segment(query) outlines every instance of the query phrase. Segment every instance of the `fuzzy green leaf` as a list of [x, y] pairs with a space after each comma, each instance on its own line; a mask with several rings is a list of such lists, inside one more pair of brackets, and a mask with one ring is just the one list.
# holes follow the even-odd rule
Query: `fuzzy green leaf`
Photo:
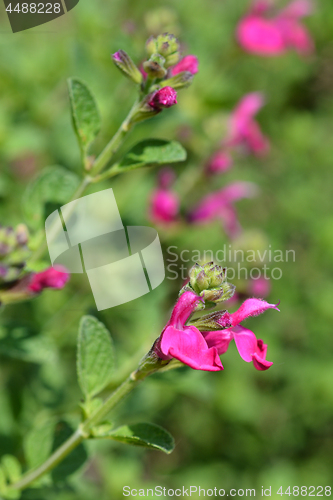
[[127, 171], [145, 166], [153, 166], [179, 162], [184, 161], [187, 155], [186, 150], [181, 145], [181, 144], [175, 141], [169, 141], [158, 139], [148, 139], [136, 144], [125, 156], [121, 161], [119, 165], [119, 169]]
[[104, 325], [95, 318], [91, 316], [84, 316], [81, 320], [79, 330], [77, 360], [77, 369], [79, 385], [85, 397], [89, 399], [104, 389], [111, 379], [114, 363], [114, 352], [112, 340], [109, 332]]
[[101, 127], [101, 120], [95, 99], [91, 92], [84, 82], [76, 78], [69, 78], [68, 83], [69, 93], [73, 123], [82, 153], [85, 157], [91, 144], [97, 135]]
[[168, 454], [173, 451], [175, 445], [172, 435], [160, 426], [154, 424], [144, 423], [140, 423], [136, 424], [123, 426], [98, 437], [103, 437], [113, 439], [128, 444], [160, 450]]
[[33, 181], [26, 189], [23, 199], [23, 211], [28, 224], [33, 228], [36, 229], [44, 224], [45, 219], [48, 214], [45, 213], [45, 206], [47, 203], [52, 204], [60, 204], [67, 203], [69, 199], [73, 196], [79, 184], [79, 179], [77, 175], [60, 166], [46, 167]]

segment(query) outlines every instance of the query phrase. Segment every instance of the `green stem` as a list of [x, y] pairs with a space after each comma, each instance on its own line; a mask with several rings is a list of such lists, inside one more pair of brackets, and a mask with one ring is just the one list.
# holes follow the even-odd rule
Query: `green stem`
[[140, 383], [149, 373], [143, 375], [136, 371], [131, 374], [105, 401], [102, 406], [95, 411], [89, 418], [84, 421], [68, 440], [67, 440], [39, 467], [27, 473], [16, 483], [11, 485], [9, 489], [22, 490], [26, 488], [39, 478], [53, 469], [81, 443], [85, 439], [90, 437], [91, 428], [101, 422], [116, 405]]
[[137, 109], [138, 100], [137, 99], [130, 111], [125, 119], [113, 137], [95, 161], [89, 175], [96, 177], [107, 165], [112, 159], [115, 154], [133, 125], [131, 122], [133, 116]]
[[79, 429], [56, 450], [41, 466], [29, 472], [23, 476], [19, 481], [12, 485], [11, 485], [9, 489], [22, 490], [28, 487], [32, 483], [38, 479], [45, 474], [49, 472], [54, 468], [74, 449], [83, 441], [84, 435], [80, 429]]

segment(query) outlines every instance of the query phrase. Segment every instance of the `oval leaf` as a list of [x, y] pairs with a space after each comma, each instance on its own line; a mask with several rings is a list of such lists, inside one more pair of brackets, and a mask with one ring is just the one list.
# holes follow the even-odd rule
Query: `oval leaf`
[[62, 167], [58, 166], [44, 168], [38, 176], [28, 187], [25, 192], [23, 199], [23, 211], [28, 224], [33, 228], [37, 228], [44, 224], [45, 219], [48, 215], [45, 211], [45, 205], [48, 203], [60, 204], [68, 202], [75, 192], [80, 182], [78, 176]]
[[95, 318], [91, 316], [84, 316], [81, 320], [79, 329], [77, 359], [77, 369], [79, 385], [84, 395], [88, 399], [97, 394], [104, 389], [111, 379], [114, 362], [114, 352], [112, 340], [109, 332], [104, 325]]
[[134, 425], [123, 426], [100, 437], [110, 438], [121, 442], [133, 445], [145, 447], [162, 451], [168, 454], [173, 451], [175, 444], [172, 435], [160, 426], [154, 424], [144, 423], [132, 424]]
[[174, 163], [186, 160], [187, 155], [186, 151], [178, 141], [169, 141], [158, 139], [149, 139], [138, 143], [129, 151], [121, 161], [118, 167], [123, 170], [130, 170], [144, 166], [149, 166], [162, 165], [168, 163]]
[[68, 83], [70, 100], [73, 123], [82, 153], [85, 156], [92, 142], [93, 142], [99, 131], [101, 126], [101, 120], [95, 99], [91, 92], [84, 82], [76, 78], [69, 78]]

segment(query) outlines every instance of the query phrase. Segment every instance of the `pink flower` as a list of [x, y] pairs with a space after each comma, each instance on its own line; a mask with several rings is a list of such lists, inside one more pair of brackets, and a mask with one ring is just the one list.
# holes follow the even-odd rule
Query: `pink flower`
[[177, 93], [173, 88], [169, 86], [165, 86], [151, 95], [148, 103], [151, 107], [157, 110], [164, 108], [168, 108], [176, 104], [177, 104]]
[[268, 16], [269, 4], [263, 1], [255, 2], [251, 10], [239, 23], [237, 29], [237, 38], [241, 46], [248, 52], [264, 56], [275, 56], [283, 54], [290, 49], [294, 49], [300, 54], [308, 54], [312, 52], [314, 48], [312, 40], [307, 30], [300, 22], [301, 18], [310, 14], [312, 9], [311, 4], [308, 0], [294, 0], [276, 16]]
[[270, 292], [271, 287], [269, 279], [267, 279], [263, 277], [259, 277], [257, 278], [253, 279], [249, 282], [249, 286], [248, 289], [250, 295], [253, 295], [257, 297], [266, 297]]
[[247, 94], [243, 97], [234, 110], [231, 116], [230, 123], [230, 130], [225, 142], [225, 145], [229, 147], [239, 146], [245, 146], [249, 151], [258, 156], [262, 155], [268, 152], [269, 148], [269, 143], [267, 138], [262, 133], [258, 124], [254, 119], [255, 116], [264, 104], [264, 99], [262, 93], [257, 92]]
[[39, 293], [45, 288], [50, 288], [59, 289], [63, 288], [69, 279], [69, 274], [66, 269], [62, 266], [57, 266], [55, 267], [51, 267], [41, 272], [33, 274], [30, 282], [28, 288], [28, 290], [34, 293]]
[[193, 55], [187, 55], [178, 62], [171, 70], [171, 76], [174, 76], [181, 72], [186, 71], [190, 72], [193, 75], [197, 73], [198, 71], [198, 65], [199, 63], [197, 57]]
[[169, 224], [177, 220], [177, 215], [178, 217], [180, 203], [177, 194], [173, 192], [170, 188], [174, 180], [174, 173], [171, 169], [165, 168], [160, 171], [158, 181], [159, 186], [152, 194], [150, 202], [150, 214], [149, 216], [152, 222], [156, 224], [162, 223], [163, 224]]
[[226, 150], [223, 150], [216, 152], [210, 159], [207, 164], [206, 169], [207, 173], [214, 174], [225, 172], [231, 168], [233, 161], [231, 155]]
[[214, 347], [209, 348], [203, 336], [197, 328], [193, 326], [186, 326], [185, 324], [202, 299], [191, 291], [187, 291], [180, 296], [172, 312], [171, 317], [155, 346], [155, 351], [161, 359], [170, 359], [174, 358], [196, 370], [215, 371], [223, 370], [223, 367], [216, 348]]
[[199, 223], [206, 223], [219, 218], [222, 222], [225, 230], [229, 237], [233, 238], [238, 235], [241, 229], [233, 203], [241, 199], [255, 196], [257, 192], [257, 188], [254, 184], [247, 182], [235, 182], [218, 191], [214, 192], [203, 198], [199, 204], [190, 212], [189, 217], [190, 222], [198, 224]]
[[[232, 327], [221, 330], [208, 332], [202, 332], [209, 348], [215, 347], [220, 355], [226, 352], [232, 339], [234, 339], [240, 356], [247, 362], [252, 362], [257, 370], [267, 370], [273, 363], [266, 360], [267, 346], [261, 339], [257, 339], [254, 333], [240, 325], [240, 322], [251, 316], [255, 316], [262, 313], [268, 309], [273, 308], [279, 310], [276, 305], [268, 303], [260, 299], [251, 298], [246, 300], [235, 313], [228, 315], [227, 320], [231, 322]], [[222, 327], [225, 325], [224, 316], [218, 321]]]

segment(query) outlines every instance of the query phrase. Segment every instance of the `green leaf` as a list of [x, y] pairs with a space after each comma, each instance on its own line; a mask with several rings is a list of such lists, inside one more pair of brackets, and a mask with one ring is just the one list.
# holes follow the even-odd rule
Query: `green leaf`
[[14, 456], [10, 455], [4, 455], [1, 460], [4, 471], [10, 483], [14, 483], [20, 479], [22, 472], [21, 465], [19, 461]]
[[45, 206], [47, 203], [60, 204], [67, 203], [69, 199], [73, 196], [80, 182], [78, 176], [62, 167], [58, 166], [54, 166], [45, 168], [26, 189], [23, 199], [23, 212], [28, 223], [32, 228], [36, 229], [44, 224], [45, 219], [48, 214], [45, 214]]
[[[88, 457], [86, 449], [82, 442], [55, 468], [52, 472], [52, 479], [56, 482], [63, 482], [65, 478], [72, 474], [77, 470], [84, 464]], [[74, 432], [67, 422], [62, 421], [57, 424], [54, 438], [52, 451], [54, 451], [60, 447]]]
[[107, 386], [111, 379], [114, 362], [114, 352], [112, 340], [109, 332], [104, 325], [92, 316], [84, 316], [81, 320], [79, 330], [77, 360], [77, 367], [78, 379], [81, 390], [88, 399], [99, 393]]
[[158, 139], [148, 139], [136, 144], [124, 157], [119, 164], [118, 168], [122, 170], [130, 170], [146, 166], [151, 166], [162, 165], [168, 163], [174, 163], [186, 160], [187, 155], [186, 151], [181, 144], [175, 141], [169, 141]]
[[173, 438], [170, 433], [158, 425], [145, 423], [132, 424], [134, 425], [123, 426], [102, 436], [98, 436], [116, 440], [125, 443], [133, 445], [145, 447], [162, 451], [168, 454], [172, 452], [175, 446]]
[[0, 467], [0, 493], [4, 493], [4, 492], [7, 488], [7, 484], [6, 477], [5, 473], [2, 467]]
[[86, 155], [91, 144], [97, 135], [101, 127], [101, 120], [95, 99], [91, 92], [84, 82], [76, 78], [70, 78], [68, 81], [69, 92], [72, 116], [74, 128], [76, 133], [83, 156]]
[[24, 445], [25, 457], [29, 468], [33, 468], [38, 466], [45, 461], [49, 457], [51, 453], [54, 435], [55, 423], [51, 418], [51, 420], [47, 420], [34, 427], [27, 435], [24, 441]]

